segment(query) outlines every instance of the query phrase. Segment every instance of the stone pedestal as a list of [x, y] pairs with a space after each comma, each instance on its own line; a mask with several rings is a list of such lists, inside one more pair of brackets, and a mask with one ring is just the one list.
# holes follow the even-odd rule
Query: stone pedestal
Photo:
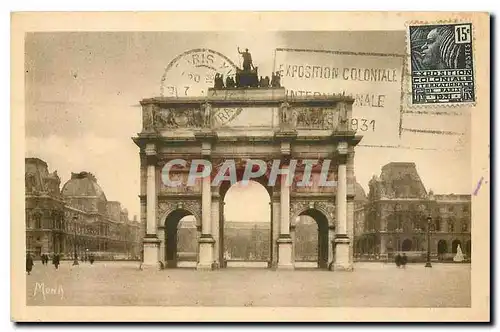
[[141, 266], [143, 270], [146, 269], [159, 269], [159, 248], [160, 242], [156, 236], [152, 237], [145, 237], [143, 240], [143, 262]]
[[212, 270], [214, 266], [214, 260], [213, 256], [214, 248], [213, 250], [214, 244], [214, 240], [211, 235], [202, 235], [199, 240], [199, 261], [197, 265], [197, 270]]
[[349, 249], [350, 239], [345, 235], [336, 237], [334, 241], [335, 249], [335, 258], [332, 270], [337, 271], [352, 271], [353, 269], [352, 263], [350, 261], [349, 253]]
[[278, 263], [277, 268], [280, 269], [294, 270], [294, 265], [292, 259], [293, 243], [291, 237], [280, 237], [277, 242], [278, 244]]

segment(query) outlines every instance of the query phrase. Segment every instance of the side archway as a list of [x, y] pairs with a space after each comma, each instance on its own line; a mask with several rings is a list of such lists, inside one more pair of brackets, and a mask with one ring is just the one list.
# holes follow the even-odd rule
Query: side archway
[[[186, 248], [187, 244], [194, 249], [195, 256], [197, 261], [198, 253], [197, 239], [198, 235], [198, 221], [191, 212], [185, 209], [177, 209], [170, 212], [164, 219], [164, 254], [166, 267], [170, 268], [174, 268], [178, 266], [179, 256], [179, 238], [182, 242]], [[193, 227], [183, 227], [181, 231], [179, 227], [183, 219], [189, 216], [193, 216], [193, 222], [192, 220]], [[193, 249], [188, 250], [192, 253]]]
[[[317, 263], [317, 268], [328, 268], [329, 256], [331, 249], [329, 238], [329, 221], [323, 212], [317, 209], [309, 208], [299, 213], [294, 220], [295, 236], [294, 246], [295, 256], [295, 260], [298, 261], [304, 260], [309, 261], [313, 258]], [[311, 225], [306, 222], [303, 216], [313, 220], [316, 225], [315, 229], [310, 229]]]

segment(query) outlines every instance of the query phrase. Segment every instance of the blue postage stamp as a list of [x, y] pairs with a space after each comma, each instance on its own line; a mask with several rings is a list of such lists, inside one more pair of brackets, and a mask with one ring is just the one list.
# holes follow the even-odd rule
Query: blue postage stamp
[[453, 24], [409, 25], [409, 36], [411, 63], [411, 77], [412, 105], [475, 103], [475, 89], [473, 55], [473, 36], [472, 23], [455, 23]]

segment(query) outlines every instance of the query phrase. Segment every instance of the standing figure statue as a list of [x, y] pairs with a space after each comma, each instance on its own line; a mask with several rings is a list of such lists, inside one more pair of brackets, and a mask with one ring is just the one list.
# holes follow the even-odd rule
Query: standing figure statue
[[210, 128], [211, 126], [211, 116], [212, 108], [210, 103], [206, 102], [205, 102], [202, 107], [203, 108], [204, 122], [204, 127]]
[[278, 70], [276, 73], [272, 73], [271, 86], [274, 87], [281, 87], [281, 83], [280, 80], [281, 78], [280, 73]]
[[296, 120], [295, 115], [293, 111], [290, 107], [289, 103], [285, 101], [285, 102], [281, 104], [279, 109], [280, 113], [280, 125], [281, 129], [289, 130], [291, 129], [293, 130], [296, 125]]
[[290, 106], [288, 102], [285, 101], [285, 102], [280, 105], [281, 116], [281, 120], [282, 124], [289, 124], [290, 122], [290, 117], [288, 113], [288, 110]]
[[241, 52], [238, 46], [238, 52], [243, 58], [243, 70], [246, 71], [250, 71], [253, 67], [252, 58], [250, 53], [249, 53], [247, 48], [246, 47], [245, 52]]

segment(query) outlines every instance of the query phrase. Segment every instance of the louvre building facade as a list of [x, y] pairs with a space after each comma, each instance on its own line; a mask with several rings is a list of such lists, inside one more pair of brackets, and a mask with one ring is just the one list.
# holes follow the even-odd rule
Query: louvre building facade
[[[364, 204], [364, 212], [355, 221], [355, 258], [359, 260], [392, 260], [395, 253], [406, 253], [413, 260], [418, 261], [425, 260], [427, 252], [427, 230], [429, 225], [430, 248], [432, 261], [452, 261], [458, 250], [462, 251], [466, 260], [470, 260], [471, 252], [471, 195], [453, 194], [434, 194], [432, 190], [427, 191], [417, 171], [415, 163], [401, 162], [392, 162], [382, 167], [381, 176], [374, 176], [369, 183], [369, 193]], [[430, 226], [427, 220], [430, 216]]]
[[140, 259], [143, 229], [135, 216], [131, 221], [127, 209], [122, 208], [120, 202], [108, 201], [105, 194], [98, 184], [94, 175], [88, 172], [72, 173], [70, 179], [61, 187], [61, 182], [56, 170], [49, 174], [47, 162], [37, 158], [25, 158], [25, 207], [26, 229], [26, 250], [37, 258], [42, 254], [60, 253], [63, 259], [73, 259], [76, 250], [78, 259], [82, 259], [92, 253], [97, 259]]

